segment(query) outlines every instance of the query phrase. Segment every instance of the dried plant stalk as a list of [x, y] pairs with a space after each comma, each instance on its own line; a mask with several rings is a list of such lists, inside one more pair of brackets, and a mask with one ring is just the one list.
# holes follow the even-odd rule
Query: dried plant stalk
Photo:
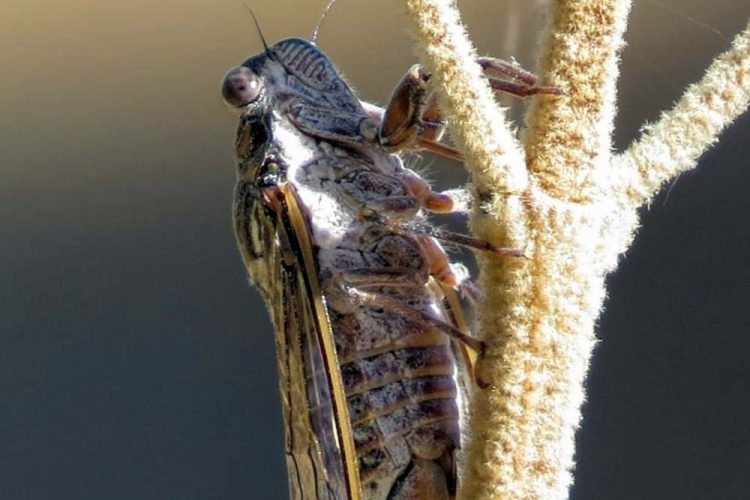
[[530, 259], [480, 259], [480, 284], [485, 293], [478, 307], [478, 333], [490, 346], [479, 370], [489, 387], [476, 393], [471, 409], [471, 421], [460, 493], [463, 498], [565, 498], [572, 478], [574, 439], [584, 395], [583, 384], [595, 339], [594, 328], [605, 295], [604, 278], [633, 239], [638, 210], [671, 176], [695, 166], [698, 158], [728, 124], [747, 108], [750, 97], [750, 27], [736, 39], [731, 49], [714, 63], [704, 79], [687, 91], [684, 98], [623, 155], [612, 158], [611, 151], [619, 52], [630, 6], [629, 0], [554, 0], [538, 70], [543, 84], [559, 86], [565, 93], [563, 97], [536, 99], [527, 113], [528, 128], [520, 144], [508, 129], [503, 110], [497, 107], [475, 61], [475, 52], [466, 35], [452, 0], [407, 0], [407, 8], [421, 61], [432, 70], [438, 98], [471, 173], [477, 202], [470, 223], [475, 234], [498, 245], [524, 247]]

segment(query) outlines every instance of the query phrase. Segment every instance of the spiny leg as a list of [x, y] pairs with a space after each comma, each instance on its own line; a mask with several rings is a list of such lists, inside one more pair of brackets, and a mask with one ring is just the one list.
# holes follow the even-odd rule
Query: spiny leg
[[[373, 105], [365, 106], [368, 113], [379, 124], [378, 140], [385, 149], [394, 151], [415, 146], [461, 162], [461, 155], [457, 150], [440, 142], [445, 125], [442, 120], [440, 111], [429, 87], [431, 75], [416, 64], [405, 75], [397, 85], [384, 111]], [[478, 61], [486, 74], [493, 89], [505, 92], [520, 97], [542, 94], [559, 95], [561, 91], [555, 87], [535, 86], [536, 78], [533, 74], [511, 63], [495, 58], [482, 57]]]
[[[440, 241], [450, 244], [471, 249], [492, 253], [497, 256], [506, 257], [527, 257], [522, 249], [499, 247], [485, 240], [439, 228], [423, 223], [416, 221], [403, 222], [396, 220], [389, 220], [373, 210], [364, 210], [360, 213], [366, 221], [376, 223], [401, 234], [409, 234], [416, 233], [420, 235], [428, 236]], [[435, 193], [444, 197], [441, 193]]]
[[360, 305], [383, 308], [397, 313], [407, 319], [427, 325], [457, 340], [481, 355], [485, 349], [485, 343], [469, 335], [440, 319], [436, 318], [425, 312], [405, 304], [383, 293], [372, 292], [367, 290], [371, 288], [414, 286], [424, 280], [418, 272], [412, 269], [402, 269], [392, 268], [376, 269], [364, 268], [362, 269], [350, 269], [339, 273], [331, 279], [340, 289], [344, 291], [349, 299]]

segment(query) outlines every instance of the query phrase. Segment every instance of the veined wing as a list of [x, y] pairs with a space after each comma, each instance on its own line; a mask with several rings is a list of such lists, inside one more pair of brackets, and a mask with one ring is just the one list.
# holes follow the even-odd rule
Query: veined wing
[[264, 205], [252, 186], [239, 183], [235, 195], [235, 228], [239, 246], [251, 276], [258, 286], [273, 315], [276, 337], [280, 382], [286, 428], [285, 435], [291, 498], [342, 499], [360, 499], [360, 490], [356, 454], [351, 433], [345, 397], [326, 309], [318, 283], [315, 259], [306, 221], [300, 210], [293, 188], [289, 185], [268, 189], [274, 198]]

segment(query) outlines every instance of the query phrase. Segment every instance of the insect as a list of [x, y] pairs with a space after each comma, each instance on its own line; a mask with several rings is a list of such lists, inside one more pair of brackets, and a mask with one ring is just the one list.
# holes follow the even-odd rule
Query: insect
[[[274, 324], [285, 426], [286, 455], [291, 498], [349, 499], [368, 498], [453, 498], [456, 490], [456, 454], [460, 447], [462, 373], [468, 373], [482, 343], [467, 335], [455, 291], [465, 283], [459, 266], [451, 264], [438, 238], [504, 255], [519, 255], [470, 238], [437, 230], [428, 224], [424, 212], [451, 212], [452, 198], [432, 190], [427, 182], [402, 164], [398, 150], [420, 148], [458, 159], [459, 153], [440, 142], [443, 126], [429, 87], [429, 75], [415, 65], [399, 84], [385, 110], [359, 100], [328, 59], [313, 43], [292, 37], [276, 43], [228, 72], [222, 83], [223, 99], [241, 115], [236, 137], [237, 175], [233, 212], [236, 237], [245, 266], [268, 306]], [[545, 92], [545, 87], [533, 87], [533, 76], [505, 62], [482, 59], [486, 72], [507, 75], [517, 82], [493, 80], [498, 88], [522, 95]]]

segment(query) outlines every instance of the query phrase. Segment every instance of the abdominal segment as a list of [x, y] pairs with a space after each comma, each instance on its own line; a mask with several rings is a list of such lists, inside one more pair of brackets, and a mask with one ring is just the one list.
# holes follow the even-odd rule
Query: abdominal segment
[[[460, 447], [459, 414], [455, 373], [456, 367], [450, 338], [422, 319], [424, 314], [446, 322], [439, 290], [430, 280], [432, 264], [420, 237], [396, 232], [376, 223], [362, 222], [347, 229], [336, 246], [319, 246], [317, 250], [321, 287], [325, 295], [348, 407], [364, 498], [451, 498], [455, 489], [455, 451]], [[345, 197], [357, 203], [342, 203], [342, 209], [354, 211], [387, 204], [378, 201], [369, 204], [366, 195], [352, 195], [352, 183], [347, 183]], [[407, 205], [418, 203], [406, 190], [393, 185], [395, 177], [388, 177], [388, 189]], [[356, 178], [370, 182], [377, 176], [365, 176], [360, 170]], [[404, 309], [421, 313], [412, 315], [404, 313]], [[390, 308], [394, 302], [407, 307]], [[360, 298], [363, 294], [370, 298], [366, 302]], [[417, 213], [409, 206], [407, 212]], [[360, 294], [350, 293], [355, 288]]]

